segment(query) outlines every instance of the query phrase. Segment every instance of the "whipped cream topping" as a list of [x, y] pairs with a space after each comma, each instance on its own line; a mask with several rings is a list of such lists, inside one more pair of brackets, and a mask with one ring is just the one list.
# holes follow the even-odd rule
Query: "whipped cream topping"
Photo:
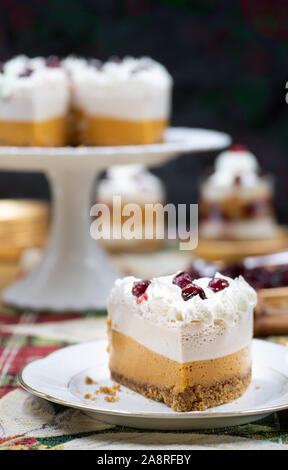
[[107, 170], [107, 174], [105, 178], [99, 182], [97, 193], [97, 201], [112, 203], [111, 202], [114, 195], [121, 196], [123, 202], [144, 203], [162, 202], [165, 198], [164, 186], [159, 178], [151, 173], [144, 165], [138, 164], [134, 164], [130, 165], [116, 165], [111, 167]]
[[[65, 115], [67, 111], [69, 99], [68, 79], [64, 70], [60, 67], [47, 67], [45, 59], [40, 57], [31, 59], [23, 55], [14, 58], [4, 64], [3, 71], [0, 75], [0, 120], [10, 121], [29, 121], [33, 120], [40, 121]], [[33, 71], [26, 76], [19, 76], [28, 69]]]
[[[98, 86], [113, 88], [125, 83], [131, 85], [135, 84], [140, 85], [140, 84], [154, 86], [160, 88], [172, 85], [172, 78], [163, 65], [148, 57], [136, 58], [130, 57], [126, 57], [120, 61], [108, 61], [97, 67], [88, 62], [86, 69], [87, 74], [85, 78], [88, 80], [92, 80], [94, 84], [98, 83]], [[78, 67], [81, 73], [82, 67]], [[77, 72], [76, 67], [75, 69], [75, 75]], [[77, 59], [73, 61], [76, 63]]]
[[[234, 192], [240, 193], [244, 197], [250, 197], [255, 194], [260, 195], [269, 195], [272, 190], [270, 180], [264, 177], [259, 175], [259, 164], [254, 154], [247, 150], [237, 150], [237, 151], [230, 149], [219, 154], [215, 162], [215, 170], [213, 174], [207, 178], [202, 187], [202, 193], [205, 198], [212, 200], [222, 199]], [[240, 179], [239, 184], [235, 185], [235, 180], [238, 176]]]
[[207, 277], [196, 279], [192, 282], [201, 287], [204, 291], [207, 298], [203, 300], [198, 294], [187, 301], [183, 300], [180, 287], [172, 283], [174, 275], [156, 278], [152, 279], [146, 291], [147, 298], [138, 304], [137, 299], [132, 293], [133, 284], [140, 280], [133, 277], [127, 277], [116, 281], [111, 293], [110, 298], [117, 299], [117, 303], [126, 305], [132, 313], [139, 315], [156, 323], [162, 323], [171, 326], [176, 326], [180, 323], [202, 322], [206, 325], [211, 325], [218, 321], [221, 321], [228, 325], [232, 326], [236, 324], [241, 316], [253, 311], [257, 301], [257, 295], [254, 289], [241, 277], [233, 279], [223, 276], [219, 273], [216, 273], [215, 278], [219, 278], [227, 280], [229, 285], [224, 289], [215, 293], [208, 285], [211, 279]]
[[172, 79], [164, 66], [148, 57], [139, 58], [126, 57], [120, 62], [109, 61], [97, 67], [88, 63], [88, 67], [75, 67], [72, 79], [75, 97], [74, 101], [77, 106], [86, 113], [93, 116], [138, 120], [167, 119], [170, 114], [170, 99]]

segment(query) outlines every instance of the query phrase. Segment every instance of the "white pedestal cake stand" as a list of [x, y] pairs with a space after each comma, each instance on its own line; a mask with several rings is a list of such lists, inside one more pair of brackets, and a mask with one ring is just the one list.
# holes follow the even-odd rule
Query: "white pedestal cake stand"
[[0, 169], [15, 171], [40, 171], [45, 173], [51, 185], [53, 200], [53, 214], [50, 240], [39, 265], [26, 277], [8, 287], [3, 294], [3, 301], [19, 308], [29, 308], [38, 310], [65, 311], [79, 311], [105, 308], [107, 297], [112, 284], [119, 275], [112, 266], [108, 257], [96, 241], [91, 238], [89, 213], [92, 201], [91, 194], [95, 179], [100, 172], [112, 165], [120, 164], [143, 163], [148, 166], [158, 166], [184, 152], [197, 152], [222, 149], [230, 144], [230, 138], [227, 134], [201, 129], [170, 128], [166, 131], [164, 142], [160, 144], [139, 146], [103, 147], [26, 148], [12, 147], [0, 147]]

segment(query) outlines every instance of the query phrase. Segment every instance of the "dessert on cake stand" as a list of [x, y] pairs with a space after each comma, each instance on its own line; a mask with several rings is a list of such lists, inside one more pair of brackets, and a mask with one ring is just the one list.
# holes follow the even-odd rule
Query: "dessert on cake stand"
[[90, 225], [89, 214], [92, 203], [92, 191], [96, 177], [105, 169], [112, 165], [142, 163], [148, 166], [158, 166], [176, 157], [180, 154], [223, 149], [232, 142], [227, 134], [209, 130], [188, 128], [171, 128], [166, 131], [163, 143], [150, 145], [103, 147], [25, 148], [13, 147], [0, 147], [0, 170], [23, 171], [43, 171], [50, 183], [53, 197], [52, 222], [50, 237], [42, 259], [37, 267], [25, 277], [6, 288], [3, 294], [4, 302], [20, 308], [61, 312], [66, 311], [82, 311], [92, 309], [104, 309], [109, 291], [116, 278], [121, 276], [113, 266], [109, 258], [98, 243], [90, 235]]

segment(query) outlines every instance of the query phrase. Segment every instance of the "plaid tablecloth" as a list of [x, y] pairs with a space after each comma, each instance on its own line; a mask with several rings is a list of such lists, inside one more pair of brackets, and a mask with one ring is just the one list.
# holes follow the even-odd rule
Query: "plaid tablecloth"
[[[24, 365], [33, 359], [42, 357], [55, 350], [73, 343], [105, 337], [105, 315], [89, 313], [81, 315], [56, 314], [38, 314], [30, 312], [17, 313], [3, 308], [0, 319], [0, 449], [16, 450], [21, 449], [49, 449], [53, 450], [84, 449], [125, 450], [129, 449], [154, 450], [162, 449], [166, 450], [223, 449], [288, 449], [288, 411], [275, 413], [264, 419], [255, 423], [235, 427], [203, 431], [167, 432], [137, 430], [106, 424], [90, 418], [80, 411], [57, 405], [29, 394], [20, 387], [17, 381], [17, 374]], [[288, 344], [288, 337], [275, 337], [270, 340]]]

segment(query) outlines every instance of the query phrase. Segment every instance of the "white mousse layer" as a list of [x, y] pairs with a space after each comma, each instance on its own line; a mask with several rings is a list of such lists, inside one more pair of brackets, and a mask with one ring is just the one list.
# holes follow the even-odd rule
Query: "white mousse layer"
[[133, 284], [140, 279], [129, 277], [116, 281], [108, 301], [108, 314], [112, 321], [112, 328], [130, 337], [151, 350], [180, 363], [211, 359], [231, 354], [249, 345], [252, 337], [253, 321], [253, 310], [256, 304], [257, 296], [253, 288], [241, 277], [234, 280], [217, 273], [215, 277], [227, 279], [230, 285], [221, 291], [215, 293], [208, 286], [210, 278], [203, 278], [193, 281], [204, 290], [208, 299], [201, 299], [198, 295], [187, 301], [183, 300], [180, 287], [172, 284], [173, 276], [167, 276], [153, 279], [147, 289], [147, 300], [143, 299], [141, 303], [137, 303], [137, 299], [132, 293]]
[[107, 171], [107, 176], [98, 183], [97, 194], [96, 200], [110, 204], [111, 204], [114, 196], [121, 196], [123, 203], [159, 203], [164, 202], [165, 197], [165, 193], [163, 185], [160, 179], [151, 173], [144, 165], [138, 164], [131, 165], [115, 166], [109, 168]]
[[[7, 121], [13, 121], [28, 122], [35, 121], [39, 122], [51, 119], [65, 116], [67, 112], [69, 101], [69, 92], [68, 79], [64, 70], [59, 67], [55, 68], [47, 67], [44, 58], [38, 58], [30, 59], [25, 56], [19, 56], [7, 62], [4, 66], [4, 73], [0, 73], [0, 120]], [[28, 76], [19, 76], [28, 68], [34, 71]]]
[[111, 118], [136, 121], [168, 119], [170, 114], [172, 79], [165, 67], [148, 57], [138, 59], [127, 57], [119, 62], [108, 61], [99, 68], [92, 65], [85, 67], [75, 66], [72, 76], [75, 106], [88, 115], [96, 117]]
[[[264, 197], [270, 196], [272, 192], [272, 184], [270, 180], [259, 175], [259, 165], [255, 156], [250, 151], [235, 151], [230, 150], [220, 153], [215, 162], [215, 172], [207, 178], [203, 185], [201, 192], [203, 197], [207, 200], [216, 201], [224, 199], [236, 193], [245, 199], [249, 199], [261, 196]], [[235, 178], [240, 176], [240, 184], [235, 187]]]

